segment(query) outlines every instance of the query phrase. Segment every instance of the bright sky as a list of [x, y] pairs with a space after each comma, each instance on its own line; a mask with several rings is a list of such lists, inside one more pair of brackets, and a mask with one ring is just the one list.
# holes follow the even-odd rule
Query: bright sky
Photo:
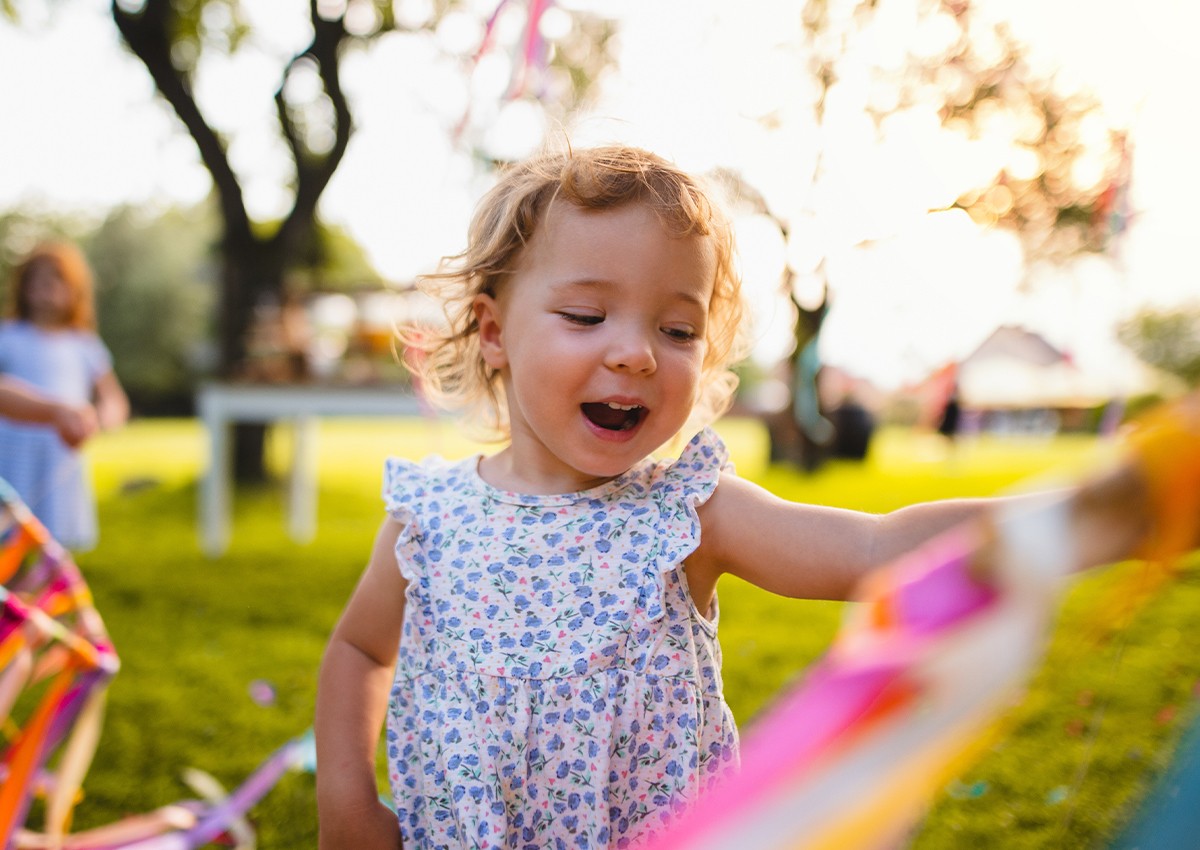
[[[890, 388], [968, 352], [1000, 322], [1020, 322], [1045, 334], [1097, 375], [1119, 376], [1124, 368], [1110, 331], [1114, 321], [1143, 303], [1170, 304], [1200, 297], [1200, 282], [1187, 255], [1194, 239], [1190, 214], [1200, 193], [1196, 132], [1187, 107], [1194, 98], [1185, 40], [1200, 28], [1200, 8], [1185, 0], [1151, 0], [1135, 5], [1113, 0], [985, 0], [982, 8], [1007, 17], [1016, 33], [1033, 44], [1034, 58], [1097, 92], [1113, 122], [1129, 127], [1135, 150], [1133, 204], [1138, 215], [1116, 262], [1089, 260], [1058, 274], [1033, 274], [1037, 285], [1019, 289], [1024, 272], [1016, 243], [1004, 233], [979, 231], [964, 215], [924, 213], [953, 199], [973, 170], [995, 166], [996, 152], [957, 146], [935, 132], [935, 120], [918, 109], [895, 118], [879, 140], [863, 123], [853, 75], [828, 105], [826, 136], [814, 133], [803, 91], [771, 82], [801, 78], [791, 46], [798, 40], [795, 0], [763, 0], [734, 4], [715, 0], [612, 1], [604, 5], [621, 17], [620, 72], [607, 78], [593, 114], [570, 127], [573, 143], [625, 140], [648, 146], [695, 170], [724, 165], [740, 169], [789, 223], [795, 237], [788, 248], [761, 220], [741, 223], [742, 255], [748, 283], [766, 305], [785, 259], [804, 276], [823, 255], [834, 291], [821, 349], [825, 359]], [[115, 203], [195, 203], [210, 185], [192, 143], [154, 92], [141, 64], [121, 51], [105, 0], [69, 0], [51, 17], [26, 1], [24, 29], [0, 22], [0, 73], [9, 83], [0, 88], [0, 210], [18, 207], [99, 213]], [[460, 76], [424, 42], [396, 37], [346, 65], [346, 86], [356, 102], [357, 135], [323, 202], [323, 212], [362, 241], [383, 273], [400, 280], [431, 267], [440, 255], [459, 250], [472, 204], [483, 186], [470, 163], [450, 149], [446, 128], [461, 114], [467, 98]], [[258, 21], [262, 54], [211, 68], [198, 87], [202, 102], [221, 130], [238, 130], [230, 156], [244, 178], [253, 215], [279, 214], [284, 163], [269, 109], [282, 59], [304, 41], [305, 3], [295, 0], [245, 0]], [[910, 0], [884, 0], [882, 32], [854, 47], [883, 57], [924, 34], [911, 29]], [[767, 305], [758, 310], [765, 358], [778, 351], [786, 329]], [[812, 191], [810, 179], [822, 145], [823, 181]], [[777, 128], [768, 133], [759, 118], [774, 110]]]

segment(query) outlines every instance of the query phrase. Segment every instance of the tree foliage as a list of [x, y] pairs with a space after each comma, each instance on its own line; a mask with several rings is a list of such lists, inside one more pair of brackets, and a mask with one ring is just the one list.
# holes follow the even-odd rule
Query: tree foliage
[[1061, 261], [1081, 253], [1103, 251], [1107, 246], [1116, 196], [1127, 179], [1126, 137], [1121, 130], [1105, 125], [1099, 102], [1088, 92], [1065, 87], [1052, 75], [1041, 74], [1032, 67], [1024, 50], [1004, 24], [978, 25], [967, 2], [944, 3], [944, 7], [959, 25], [959, 36], [943, 63], [922, 68], [926, 84], [936, 84], [946, 95], [941, 114], [946, 127], [976, 139], [985, 127], [1005, 126], [1012, 145], [1008, 158], [988, 184], [972, 189], [955, 202], [979, 223], [1010, 229], [1020, 237], [1029, 259], [1047, 258]]
[[[958, 196], [945, 200], [946, 208], [964, 209], [978, 225], [1011, 230], [1021, 241], [1027, 266], [1039, 261], [1063, 263], [1083, 252], [1104, 251], [1113, 233], [1124, 228], [1123, 189], [1128, 177], [1128, 152], [1123, 134], [1107, 125], [1098, 101], [1084, 91], [1072, 87], [1052, 69], [1040, 67], [1004, 22], [986, 17], [980, 3], [967, 0], [808, 0], [802, 10], [804, 41], [800, 48], [811, 85], [807, 87], [815, 124], [823, 130], [830, 122], [828, 109], [832, 95], [847, 79], [862, 83], [860, 99], [853, 105], [870, 119], [881, 136], [890, 118], [906, 111], [934, 113], [946, 136], [964, 145], [1000, 151]], [[822, 448], [803, 436], [804, 428], [786, 411], [772, 427], [773, 445], [794, 447], [773, 452], [811, 469]], [[782, 286], [795, 303], [796, 342], [791, 371], [798, 370], [797, 358], [820, 329], [824, 305], [804, 309], [793, 291], [799, 277], [789, 270]], [[882, 31], [901, 24], [911, 34], [901, 55], [873, 48]], [[789, 222], [760, 203], [761, 210], [776, 218], [787, 238]], [[822, 260], [813, 273], [824, 281], [826, 266]], [[814, 184], [823, 178], [820, 160], [814, 170]]]
[[139, 413], [168, 412], [178, 414], [190, 410], [196, 377], [211, 361], [211, 315], [216, 271], [210, 250], [218, 229], [211, 208], [173, 209], [157, 216], [147, 216], [134, 208], [124, 207], [113, 210], [99, 227], [80, 240], [95, 273], [98, 321], [102, 335], [114, 355], [114, 366]]
[[1119, 339], [1144, 362], [1183, 381], [1190, 388], [1200, 387], [1200, 304], [1171, 311], [1144, 310], [1122, 324], [1118, 331]]
[[[318, 201], [346, 154], [354, 127], [353, 106], [341, 78], [346, 54], [383, 35], [400, 30], [431, 33], [450, 16], [476, 7], [447, 0], [432, 0], [419, 16], [398, 13], [404, 5], [385, 0], [308, 0], [309, 41], [283, 63], [273, 100], [277, 128], [292, 163], [291, 207], [273, 228], [252, 220], [246, 204], [242, 179], [230, 159], [230, 140], [212, 124], [197, 97], [197, 78], [207, 54], [234, 54], [250, 41], [254, 28], [237, 0], [113, 0], [110, 13], [125, 43], [146, 68], [158, 90], [194, 140], [202, 162], [211, 175], [220, 220], [217, 313], [218, 375], [235, 379], [243, 371], [255, 308], [264, 303], [282, 301], [297, 272], [331, 246], [315, 242]], [[565, 80], [558, 97], [563, 108], [574, 105], [605, 60], [606, 27], [580, 20], [561, 50], [546, 58], [547, 77], [534, 92], [547, 92], [554, 79]], [[252, 481], [264, 477], [262, 428], [240, 426], [234, 445], [238, 478]], [[532, 26], [529, 49], [540, 43]], [[496, 15], [509, 4], [500, 2]]]
[[[935, 107], [944, 129], [973, 142], [987, 137], [1005, 152], [992, 171], [953, 202], [980, 223], [1011, 229], [1021, 238], [1029, 258], [1066, 259], [1080, 252], [1105, 249], [1104, 221], [1115, 200], [1111, 190], [1128, 177], [1124, 133], [1108, 124], [1095, 96], [1072, 84], [1054, 68], [1036, 62], [1006, 22], [985, 16], [980, 3], [969, 0], [919, 0], [912, 40], [902, 61], [876, 61], [867, 70], [871, 86], [863, 107], [877, 125], [898, 111], [921, 105]], [[885, 8], [899, 5], [893, 0], [863, 0], [854, 4], [809, 0], [804, 9], [805, 27], [811, 33], [809, 69], [818, 85], [815, 109], [820, 121], [829, 90], [848, 70], [848, 56], [862, 62], [862, 43], [872, 26], [881, 26]]]

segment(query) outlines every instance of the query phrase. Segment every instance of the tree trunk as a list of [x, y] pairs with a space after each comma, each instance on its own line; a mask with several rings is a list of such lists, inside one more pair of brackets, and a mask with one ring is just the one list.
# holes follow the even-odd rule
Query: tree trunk
[[[817, 470], [830, 455], [835, 435], [831, 423], [823, 415], [816, 383], [819, 364], [816, 358], [816, 342], [824, 319], [828, 311], [828, 301], [825, 297], [816, 309], [807, 310], [791, 295], [797, 314], [795, 329], [795, 347], [788, 361], [787, 381], [790, 390], [789, 403], [783, 410], [765, 417], [769, 438], [769, 454], [771, 462], [783, 462], [808, 472]], [[787, 292], [792, 292], [790, 279], [787, 283]]]
[[[247, 340], [260, 305], [270, 299], [279, 300], [283, 293], [285, 270], [284, 256], [276, 240], [264, 241], [245, 236], [227, 235], [223, 246], [222, 293], [218, 333], [220, 349], [219, 374], [223, 380], [236, 380], [244, 376], [247, 354]], [[265, 444], [269, 422], [246, 422], [234, 426], [232, 451], [234, 480], [239, 483], [264, 483], [268, 477], [265, 459]]]
[[810, 437], [798, 423], [790, 407], [767, 415], [764, 419], [769, 438], [769, 458], [772, 463], [784, 463], [807, 472], [816, 472], [828, 457], [828, 447], [818, 443]]
[[[172, 51], [185, 9], [170, 0], [146, 0], [138, 9], [127, 9], [115, 0], [110, 5], [114, 22], [129, 48], [145, 65], [160, 93], [170, 105], [196, 143], [201, 159], [211, 175], [223, 223], [221, 293], [218, 321], [219, 358], [218, 377], [227, 381], [243, 377], [248, 333], [263, 298], [280, 296], [289, 259], [297, 258], [314, 231], [318, 200], [344, 156], [352, 130], [352, 115], [340, 82], [340, 48], [348, 36], [342, 16], [324, 17], [316, 0], [308, 2], [313, 41], [287, 64], [274, 99], [281, 133], [290, 150], [296, 171], [294, 205], [272, 237], [265, 239], [257, 237], [247, 212], [239, 179], [229, 161], [225, 141], [207, 122], [195, 99], [192, 76], [194, 68], [175, 61]], [[299, 62], [309, 60], [316, 61], [324, 90], [333, 107], [334, 143], [328, 151], [315, 152], [308, 148], [292, 114], [301, 108], [286, 97], [286, 79]], [[247, 423], [234, 428], [235, 481], [241, 482], [265, 481], [265, 423]]]

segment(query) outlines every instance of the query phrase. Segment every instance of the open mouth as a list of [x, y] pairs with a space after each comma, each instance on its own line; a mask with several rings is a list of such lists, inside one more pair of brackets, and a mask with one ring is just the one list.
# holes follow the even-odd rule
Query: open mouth
[[625, 431], [634, 428], [642, 422], [648, 413], [647, 409], [639, 405], [628, 405], [611, 402], [585, 403], [581, 405], [582, 410], [587, 419], [595, 425], [606, 430], [617, 431]]

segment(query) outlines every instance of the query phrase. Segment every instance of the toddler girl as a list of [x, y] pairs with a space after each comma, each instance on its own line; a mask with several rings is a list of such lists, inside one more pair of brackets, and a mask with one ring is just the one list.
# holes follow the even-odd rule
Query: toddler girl
[[[383, 488], [387, 511], [369, 565], [332, 636], [321, 669], [316, 719], [322, 848], [514, 848], [621, 848], [652, 836], [738, 765], [738, 734], [722, 693], [716, 585], [725, 572], [787, 597], [844, 599], [863, 573], [981, 511], [981, 500], [929, 503], [881, 516], [787, 502], [734, 475], [719, 437], [706, 427], [729, 403], [734, 383], [729, 367], [744, 352], [741, 299], [729, 224], [702, 183], [654, 155], [631, 147], [542, 154], [506, 172], [476, 210], [466, 250], [430, 281], [445, 302], [448, 327], [440, 338], [419, 337], [421, 379], [434, 396], [508, 437], [498, 453], [459, 462], [389, 460]], [[378, 801], [373, 756], [385, 721], [387, 763], [396, 813]], [[680, 435], [691, 438], [677, 458], [657, 460], [654, 454]]]
[[[113, 370], [110, 353], [95, 332], [91, 273], [81, 252], [69, 243], [53, 243], [37, 247], [15, 268], [9, 294], [8, 318], [0, 324], [0, 377], [38, 392], [44, 397], [79, 410], [94, 405], [94, 418], [100, 427], [117, 427], [128, 417], [128, 400]], [[8, 481], [55, 538], [66, 548], [80, 550], [91, 548], [97, 540], [95, 508], [82, 458], [56, 428], [13, 421], [0, 416], [0, 477]]]

